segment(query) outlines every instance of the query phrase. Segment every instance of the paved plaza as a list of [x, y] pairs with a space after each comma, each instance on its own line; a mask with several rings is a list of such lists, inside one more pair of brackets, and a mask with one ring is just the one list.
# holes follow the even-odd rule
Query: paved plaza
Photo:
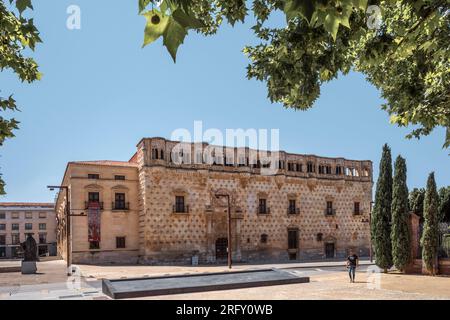
[[[405, 275], [393, 272], [386, 274], [373, 273], [374, 267], [367, 261], [363, 261], [357, 273], [356, 283], [350, 283], [348, 277], [344, 263], [334, 262], [256, 265], [235, 265], [231, 271], [276, 268], [283, 269], [301, 276], [309, 277], [311, 282], [305, 283], [273, 286], [182, 294], [148, 297], [138, 299], [178, 299], [182, 300], [199, 299], [209, 299], [250, 300], [254, 299], [301, 300], [352, 299], [356, 300], [367, 299], [383, 300], [408, 299], [450, 299], [450, 277], [439, 276], [433, 277], [418, 275]], [[102, 293], [101, 280], [105, 278], [110, 279], [124, 279], [129, 278], [187, 274], [197, 274], [228, 271], [227, 266], [145, 266], [139, 265], [121, 266], [115, 265], [103, 266], [81, 265], [77, 269], [81, 276], [66, 277], [66, 263], [60, 260], [38, 262], [38, 275], [23, 275], [17, 272], [11, 273], [0, 273], [0, 299], [4, 300], [17, 299], [59, 299], [63, 300], [72, 299], [111, 299]], [[20, 265], [20, 262], [0, 261], [0, 266]]]

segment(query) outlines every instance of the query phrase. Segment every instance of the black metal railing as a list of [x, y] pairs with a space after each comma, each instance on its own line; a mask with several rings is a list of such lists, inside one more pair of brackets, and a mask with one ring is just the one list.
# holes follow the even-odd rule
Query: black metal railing
[[270, 208], [266, 206], [260, 206], [262, 205], [258, 206], [258, 214], [270, 214]]
[[292, 207], [288, 207], [287, 212], [288, 214], [292, 215], [296, 215], [300, 214], [300, 208]]
[[325, 211], [325, 215], [330, 216], [336, 215], [336, 209], [330, 208], [326, 208]]
[[117, 201], [113, 202], [112, 203], [112, 210], [122, 210], [126, 211], [129, 210], [129, 202]]
[[189, 206], [187, 205], [173, 205], [173, 213], [189, 213]]
[[361, 209], [354, 209], [353, 214], [354, 215], [362, 215], [362, 213], [363, 213]]
[[88, 201], [86, 202], [85, 203], [85, 210], [87, 210], [91, 208], [94, 208], [99, 207], [100, 210], [103, 210], [103, 202], [98, 202]]

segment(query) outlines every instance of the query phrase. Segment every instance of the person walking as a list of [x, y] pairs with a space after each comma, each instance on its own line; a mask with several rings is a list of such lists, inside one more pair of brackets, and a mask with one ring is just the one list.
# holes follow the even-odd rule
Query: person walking
[[356, 269], [358, 265], [359, 261], [359, 257], [352, 251], [350, 251], [350, 255], [347, 258], [347, 266], [351, 283], [354, 283], [355, 281], [355, 277]]

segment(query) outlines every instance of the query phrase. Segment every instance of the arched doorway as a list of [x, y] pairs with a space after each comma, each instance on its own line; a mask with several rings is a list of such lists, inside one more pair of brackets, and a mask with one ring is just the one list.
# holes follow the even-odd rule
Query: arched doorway
[[227, 238], [218, 238], [216, 241], [215, 246], [216, 256], [216, 260], [226, 260], [227, 258], [228, 240]]

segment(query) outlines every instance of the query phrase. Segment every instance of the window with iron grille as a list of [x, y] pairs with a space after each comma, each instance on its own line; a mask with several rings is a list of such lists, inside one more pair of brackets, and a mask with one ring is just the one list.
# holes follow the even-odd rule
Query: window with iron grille
[[123, 175], [115, 175], [115, 180], [125, 180], [125, 176]]
[[114, 209], [122, 210], [126, 209], [125, 194], [126, 193], [115, 193], [115, 198]]
[[259, 209], [258, 207], [259, 211], [257, 211], [261, 214], [266, 214], [267, 212], [267, 203], [266, 199], [262, 198], [260, 198], [259, 201]]
[[100, 177], [99, 174], [88, 174], [88, 179], [97, 179], [97, 181]]
[[175, 212], [180, 213], [184, 213], [185, 211], [185, 197], [183, 196], [176, 196], [175, 199]]
[[292, 199], [290, 199], [289, 202], [289, 214], [295, 214], [296, 212], [296, 200]]
[[126, 246], [125, 239], [126, 241], [125, 237], [116, 237], [116, 248], [125, 248]]
[[308, 162], [307, 165], [307, 172], [310, 173], [314, 173], [315, 171], [315, 166], [313, 162]]

